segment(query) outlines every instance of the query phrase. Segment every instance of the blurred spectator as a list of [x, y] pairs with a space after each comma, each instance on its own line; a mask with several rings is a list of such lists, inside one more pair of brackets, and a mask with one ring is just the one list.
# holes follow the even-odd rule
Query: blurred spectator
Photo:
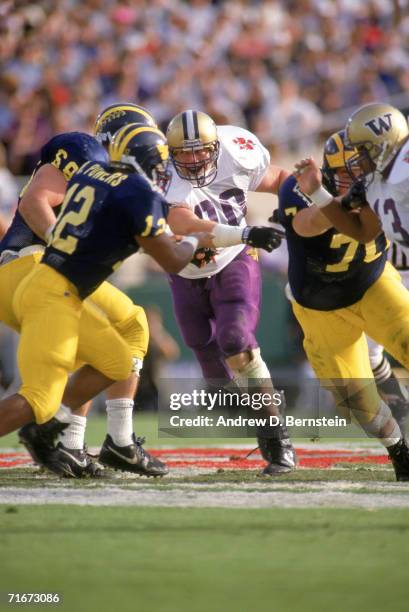
[[[0, 139], [6, 146], [11, 169], [16, 173], [31, 173], [42, 144], [54, 133], [76, 129], [90, 130], [97, 112], [107, 104], [125, 99], [142, 103], [156, 115], [162, 127], [180, 110], [193, 106], [217, 116], [217, 120], [249, 127], [280, 156], [282, 150], [308, 148], [321, 134], [340, 128], [345, 118], [344, 108], [379, 99], [402, 106], [409, 90], [409, 0], [186, 0], [62, 0], [58, 2], [20, 0], [1, 2], [0, 10]], [[301, 141], [296, 137], [300, 129]]]
[[11, 221], [18, 199], [18, 187], [15, 178], [7, 167], [6, 160], [6, 151], [4, 146], [0, 142], [0, 238], [3, 236]]

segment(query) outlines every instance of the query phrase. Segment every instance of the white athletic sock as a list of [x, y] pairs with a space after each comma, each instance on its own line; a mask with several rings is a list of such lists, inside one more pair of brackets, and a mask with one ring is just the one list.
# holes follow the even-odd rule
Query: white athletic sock
[[106, 400], [106, 406], [108, 421], [107, 425], [108, 433], [111, 437], [115, 445], [122, 447], [127, 446], [133, 443], [132, 435], [133, 433], [133, 409], [134, 403], [132, 399], [126, 398], [119, 398], [121, 399]]
[[388, 438], [381, 438], [380, 441], [383, 445], [387, 448], [394, 445], [395, 444], [403, 437], [400, 429], [397, 423], [396, 424], [393, 430]]
[[73, 415], [72, 414], [71, 409], [66, 406], [62, 404], [61, 403], [60, 407], [55, 415], [55, 418], [59, 421], [63, 423], [70, 423]]
[[59, 441], [67, 448], [72, 449], [80, 449], [84, 448], [85, 433], [87, 418], [84, 416], [71, 415], [71, 421], [67, 428], [61, 433], [59, 437]]

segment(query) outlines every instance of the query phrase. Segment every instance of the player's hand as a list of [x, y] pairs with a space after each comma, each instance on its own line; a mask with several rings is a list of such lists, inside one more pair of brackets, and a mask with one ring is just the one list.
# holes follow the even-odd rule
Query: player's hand
[[209, 263], [214, 261], [215, 253], [216, 255], [216, 250], [211, 248], [198, 248], [195, 252], [191, 262], [193, 264], [199, 268], [202, 268]]
[[341, 199], [341, 203], [342, 207], [348, 210], [353, 210], [359, 208], [368, 204], [366, 199], [365, 180], [363, 179], [357, 179], [352, 185], [347, 193]]
[[321, 186], [322, 182], [321, 172], [313, 158], [306, 158], [295, 164], [294, 175], [301, 190], [307, 195], [314, 193]]
[[212, 233], [208, 232], [198, 232], [191, 234], [191, 235], [197, 238], [199, 242], [197, 248], [214, 248], [213, 240], [214, 236]]
[[279, 247], [283, 238], [285, 237], [285, 233], [278, 229], [266, 226], [247, 226], [243, 231], [242, 242], [256, 248], [261, 248], [269, 252], [271, 252]]

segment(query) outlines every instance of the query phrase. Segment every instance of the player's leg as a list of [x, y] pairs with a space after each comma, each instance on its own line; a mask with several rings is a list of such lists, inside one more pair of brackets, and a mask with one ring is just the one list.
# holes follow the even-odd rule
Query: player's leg
[[[367, 333], [376, 341], [383, 345], [389, 353], [407, 369], [409, 368], [409, 291], [403, 286], [399, 273], [387, 262], [384, 272], [378, 280], [366, 293], [362, 301], [362, 313], [365, 319]], [[392, 397], [391, 407], [396, 417], [403, 426], [408, 413], [407, 391], [396, 381], [392, 379], [385, 381], [385, 392]]]
[[322, 385], [331, 390], [338, 408], [342, 413], [355, 418], [367, 434], [376, 437], [387, 449], [393, 463], [397, 480], [409, 480], [409, 456], [399, 427], [392, 415], [389, 408], [379, 396], [370, 366], [366, 341], [361, 329], [364, 324], [359, 313], [359, 305], [335, 311], [322, 312], [304, 308], [293, 302], [293, 311], [304, 332], [304, 347], [309, 360]]
[[[37, 424], [43, 424], [50, 420], [57, 411], [63, 394], [69, 371], [73, 366], [78, 344], [77, 332], [81, 307], [81, 301], [70, 292], [68, 284], [60, 281], [62, 277], [51, 272], [51, 279], [45, 266], [40, 268], [21, 281], [15, 293], [13, 303], [14, 313], [21, 328], [21, 334], [18, 351], [18, 363], [22, 380], [22, 385], [18, 393], [3, 402], [3, 422], [7, 410], [13, 410], [13, 404], [20, 406], [23, 397], [34, 414]], [[46, 293], [50, 279], [54, 283], [50, 293]]]
[[[143, 447], [144, 439], [136, 436], [133, 430], [133, 415], [134, 399], [139, 380], [140, 371], [148, 348], [149, 334], [148, 322], [143, 308], [133, 303], [131, 299], [118, 289], [108, 283], [104, 283], [92, 295], [90, 300], [92, 305], [97, 307], [105, 314], [113, 328], [127, 344], [131, 353], [133, 361], [133, 372], [126, 380], [116, 382], [106, 390], [106, 403], [108, 423], [108, 432], [101, 449], [99, 460], [104, 465], [125, 471], [135, 472], [149, 476], [162, 476], [168, 473], [168, 468], [163, 462], [149, 454]], [[80, 344], [84, 340], [80, 332]]]
[[199, 363], [204, 378], [209, 381], [223, 381], [227, 384], [233, 377], [232, 373], [226, 364], [215, 339], [215, 324], [214, 313], [210, 301], [210, 291], [209, 286], [212, 279], [199, 279], [195, 280], [185, 279], [176, 275], [170, 275], [170, 286], [172, 294], [175, 315], [186, 346], [192, 349]]
[[408, 397], [408, 393], [406, 387], [400, 383], [392, 369], [391, 364], [388, 358], [384, 353], [384, 347], [377, 343], [369, 337], [367, 337], [368, 350], [371, 367], [379, 393], [390, 408], [402, 431], [405, 432], [405, 423], [409, 408]]
[[[233, 373], [236, 384], [243, 389], [273, 395], [273, 385], [268, 368], [261, 356], [255, 335], [260, 313], [261, 275], [259, 266], [252, 249], [246, 249], [211, 280], [211, 303], [216, 319], [216, 339], [228, 365]], [[258, 441], [261, 453], [268, 464], [262, 473], [269, 475], [289, 471], [295, 467], [295, 454], [285, 426], [282, 423], [273, 427], [267, 426], [258, 428]], [[279, 410], [272, 401], [270, 407], [259, 412], [259, 416], [269, 419], [270, 415], [281, 417]]]

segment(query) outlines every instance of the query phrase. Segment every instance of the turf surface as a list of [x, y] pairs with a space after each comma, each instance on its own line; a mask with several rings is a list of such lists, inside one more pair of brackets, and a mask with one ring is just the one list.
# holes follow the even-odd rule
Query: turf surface
[[2, 570], [0, 574], [0, 591], [59, 592], [65, 600], [57, 609], [84, 611], [100, 610], [182, 612], [273, 610], [282, 611], [382, 611], [391, 607], [397, 611], [407, 609], [409, 591], [407, 577], [407, 559], [409, 551], [409, 510], [348, 511], [329, 509], [257, 510], [79, 507], [6, 507], [0, 505], [0, 544], [2, 552]]

